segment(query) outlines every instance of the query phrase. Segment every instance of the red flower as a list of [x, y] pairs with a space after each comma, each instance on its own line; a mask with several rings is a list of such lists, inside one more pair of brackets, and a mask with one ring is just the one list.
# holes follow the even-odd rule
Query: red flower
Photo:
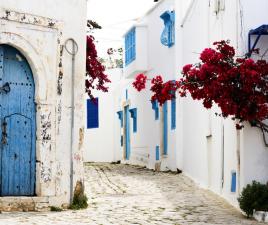
[[[183, 69], [183, 78], [181, 81], [180, 94], [182, 97], [186, 95], [186, 91], [190, 93], [193, 99], [203, 100], [204, 107], [211, 108], [213, 103], [216, 103], [221, 109], [223, 117], [230, 117], [234, 119], [238, 119], [240, 122], [247, 121], [262, 121], [268, 117], [268, 109], [267, 100], [268, 86], [266, 82], [266, 78], [268, 74], [268, 64], [265, 60], [260, 60], [256, 62], [253, 59], [241, 58], [234, 59], [235, 51], [233, 47], [229, 45], [227, 41], [214, 42], [216, 49], [207, 48], [201, 53], [200, 58], [202, 62], [193, 66], [186, 65]], [[237, 129], [244, 127], [238, 124]]]
[[139, 92], [144, 89], [146, 88], [146, 84], [147, 76], [146, 76], [143, 74], [138, 74], [136, 77], [135, 81], [132, 83], [133, 87], [139, 91]]
[[94, 42], [94, 37], [92, 36], [87, 36], [86, 61], [86, 74], [85, 87], [86, 93], [88, 93], [89, 97], [93, 99], [94, 97], [91, 90], [96, 89], [104, 92], [108, 92], [108, 87], [104, 84], [111, 82], [106, 74], [104, 74], [105, 69], [103, 65], [99, 62]]

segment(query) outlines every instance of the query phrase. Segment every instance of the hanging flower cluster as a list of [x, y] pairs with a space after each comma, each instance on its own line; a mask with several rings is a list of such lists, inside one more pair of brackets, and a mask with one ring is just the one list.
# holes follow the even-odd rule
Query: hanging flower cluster
[[151, 101], [156, 101], [161, 105], [162, 105], [167, 101], [176, 98], [176, 92], [179, 87], [179, 83], [176, 81], [171, 81], [171, 80], [164, 83], [162, 77], [159, 75], [152, 79], [151, 83], [152, 85], [150, 90], [154, 93], [153, 94], [151, 98]]
[[[154, 93], [153, 94], [151, 98], [151, 101], [156, 101], [161, 105], [163, 104], [167, 101], [172, 99], [176, 97], [176, 92], [179, 87], [179, 82], [175, 81], [171, 81], [163, 82], [163, 79], [161, 75], [157, 76], [151, 80], [151, 86], [150, 90]], [[146, 84], [147, 78], [148, 77], [143, 74], [138, 74], [136, 77], [135, 81], [133, 82], [133, 86], [136, 90], [140, 92], [142, 90], [146, 88]]]
[[85, 85], [86, 93], [88, 93], [89, 97], [93, 99], [94, 97], [92, 93], [93, 89], [99, 90], [104, 92], [108, 92], [108, 88], [106, 84], [111, 82], [108, 78], [108, 76], [104, 73], [105, 69], [105, 67], [99, 62], [97, 53], [96, 48], [94, 42], [94, 37], [90, 35], [87, 38], [86, 60], [86, 76]]
[[[267, 96], [268, 92], [268, 85], [267, 81], [268, 69], [268, 65], [266, 61], [262, 60], [255, 61], [248, 58], [235, 58], [235, 49], [226, 41], [214, 42], [215, 49], [208, 48], [203, 51], [200, 56], [201, 63], [194, 65], [189, 64], [183, 67], [183, 77], [180, 82], [180, 92], [181, 96], [185, 96], [187, 91], [190, 93], [193, 99], [202, 100], [205, 108], [211, 108], [214, 102], [220, 107], [222, 112], [221, 116], [226, 117], [230, 116], [233, 119], [237, 119], [239, 122], [248, 121], [252, 122], [261, 121], [267, 118], [268, 114]], [[237, 129], [242, 128], [242, 126], [237, 123]]]
[[[262, 124], [261, 121], [268, 118], [268, 63], [264, 60], [259, 60], [255, 61], [246, 57], [235, 58], [235, 51], [233, 47], [229, 45], [229, 41], [220, 41], [213, 44], [216, 48], [206, 48], [200, 55], [201, 62], [197, 64], [189, 64], [184, 66], [182, 71], [183, 77], [180, 81], [168, 81], [164, 83], [161, 76], [157, 76], [151, 80], [152, 85], [151, 90], [153, 94], [151, 98], [152, 101], [156, 100], [161, 104], [175, 97], [175, 93], [178, 89], [181, 97], [185, 97], [188, 92], [194, 100], [202, 100], [205, 108], [211, 108], [214, 102], [222, 110], [220, 116], [225, 118], [230, 117], [239, 121], [237, 125], [237, 129], [242, 129], [241, 123], [248, 120], [252, 124]], [[145, 75], [142, 80], [138, 75], [133, 85], [139, 92], [145, 88]]]
[[146, 86], [147, 76], [146, 76], [143, 74], [138, 74], [136, 77], [136, 79], [133, 83], [133, 87], [139, 92], [144, 89], [146, 88]]

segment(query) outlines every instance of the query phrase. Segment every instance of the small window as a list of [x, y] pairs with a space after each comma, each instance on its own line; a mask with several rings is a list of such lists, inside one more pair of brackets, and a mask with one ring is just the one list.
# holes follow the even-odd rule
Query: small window
[[87, 99], [87, 127], [88, 129], [97, 128], [99, 127], [99, 108], [98, 110], [99, 105], [98, 98], [94, 98], [96, 99]]
[[156, 100], [152, 102], [152, 109], [154, 110], [155, 114], [155, 120], [158, 120], [159, 118], [159, 106], [157, 101]]
[[176, 129], [176, 98], [173, 98], [171, 101], [171, 128], [172, 130]]
[[236, 192], [236, 171], [232, 171], [231, 174], [231, 192], [234, 193]]
[[166, 46], [171, 47], [175, 44], [175, 12], [173, 11], [166, 11], [159, 17], [162, 19], [163, 19], [165, 27], [163, 33], [162, 31], [161, 39], [161, 43]]
[[131, 117], [133, 120], [133, 132], [136, 133], [137, 131], [137, 108], [132, 108], [134, 109], [130, 109], [129, 111], [131, 115]]
[[136, 56], [136, 31], [135, 27], [129, 31], [125, 36], [125, 64], [126, 66], [131, 63], [131, 62], [135, 60]]

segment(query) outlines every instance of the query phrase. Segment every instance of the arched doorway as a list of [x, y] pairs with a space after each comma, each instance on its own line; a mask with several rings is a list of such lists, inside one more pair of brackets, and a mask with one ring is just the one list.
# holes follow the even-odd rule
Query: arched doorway
[[25, 57], [16, 49], [8, 45], [0, 45], [0, 118], [1, 122], [0, 143], [0, 196], [31, 196], [35, 195], [35, 186], [36, 174], [35, 169], [36, 165], [36, 112], [34, 99], [35, 95], [35, 88], [33, 76], [31, 69]]

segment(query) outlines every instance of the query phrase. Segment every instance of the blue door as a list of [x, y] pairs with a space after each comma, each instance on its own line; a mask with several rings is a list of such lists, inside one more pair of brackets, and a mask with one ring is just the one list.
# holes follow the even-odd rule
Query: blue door
[[35, 165], [36, 161], [35, 157], [36, 125], [36, 121], [34, 97], [34, 92], [35, 88], [32, 73], [29, 65], [24, 57], [16, 49], [6, 45], [0, 45], [0, 115], [1, 121], [0, 144], [1, 148], [0, 157], [0, 196], [31, 196], [35, 195]]
[[124, 109], [124, 122], [125, 120], [124, 127], [124, 132], [125, 138], [124, 136], [125, 146], [125, 156], [127, 160], [129, 160], [130, 154], [130, 119], [129, 106], [125, 106]]
[[166, 101], [163, 106], [163, 143], [164, 141], [163, 145], [164, 151], [163, 150], [164, 155], [167, 155], [168, 151], [168, 106]]

